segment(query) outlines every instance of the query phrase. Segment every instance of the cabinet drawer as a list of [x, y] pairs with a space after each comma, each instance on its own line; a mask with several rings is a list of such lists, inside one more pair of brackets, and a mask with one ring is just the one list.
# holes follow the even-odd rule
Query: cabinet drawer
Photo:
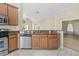
[[13, 38], [17, 36], [15, 35], [9, 35], [9, 38]]
[[58, 39], [58, 35], [48, 35], [48, 39]]

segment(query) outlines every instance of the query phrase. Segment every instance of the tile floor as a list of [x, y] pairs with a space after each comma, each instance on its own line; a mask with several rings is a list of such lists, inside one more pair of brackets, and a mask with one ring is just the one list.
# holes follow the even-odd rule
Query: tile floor
[[35, 50], [27, 49], [23, 49], [17, 50], [7, 55], [8, 56], [79, 56], [79, 52], [78, 51], [74, 51], [74, 50], [67, 48], [63, 48], [65, 49], [52, 50]]

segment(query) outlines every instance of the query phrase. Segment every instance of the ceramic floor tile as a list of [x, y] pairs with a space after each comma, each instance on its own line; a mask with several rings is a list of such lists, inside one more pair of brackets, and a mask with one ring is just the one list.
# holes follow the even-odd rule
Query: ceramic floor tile
[[67, 48], [63, 48], [65, 49], [52, 50], [26, 50], [28, 49], [24, 50], [26, 49], [22, 50], [24, 49], [20, 50], [17, 50], [7, 55], [8, 56], [79, 56], [79, 52], [78, 51], [74, 51], [74, 50]]
[[58, 56], [71, 56], [71, 49], [61, 49], [58, 54]]
[[73, 56], [79, 56], [79, 52], [77, 51], [72, 51], [71, 54]]

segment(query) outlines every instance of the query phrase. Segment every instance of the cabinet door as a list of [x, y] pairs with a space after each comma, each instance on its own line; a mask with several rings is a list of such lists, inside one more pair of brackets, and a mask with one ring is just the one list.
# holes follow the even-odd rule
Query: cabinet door
[[40, 35], [40, 48], [42, 49], [46, 49], [47, 47], [47, 35]]
[[9, 52], [14, 50], [14, 38], [9, 38]]
[[17, 40], [16, 35], [12, 35], [10, 36], [9, 37], [9, 52], [14, 50], [17, 49]]
[[58, 47], [58, 39], [57, 35], [48, 35], [48, 49], [57, 49]]
[[32, 35], [32, 49], [39, 49], [40, 47], [40, 40], [39, 35]]
[[4, 15], [7, 16], [7, 4], [0, 3], [0, 15]]
[[17, 37], [15, 35], [14, 40], [14, 50], [17, 49]]
[[8, 11], [9, 23], [11, 25], [18, 25], [18, 9], [10, 5], [8, 5]]

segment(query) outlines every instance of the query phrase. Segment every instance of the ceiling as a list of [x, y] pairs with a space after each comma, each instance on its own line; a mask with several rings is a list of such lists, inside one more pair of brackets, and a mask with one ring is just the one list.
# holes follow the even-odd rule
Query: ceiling
[[28, 18], [32, 20], [33, 21], [37, 21], [42, 19], [43, 18], [47, 18], [45, 17], [51, 16], [55, 14], [56, 14], [56, 13], [68, 8], [78, 5], [77, 3], [24, 3], [23, 6], [23, 18]]

